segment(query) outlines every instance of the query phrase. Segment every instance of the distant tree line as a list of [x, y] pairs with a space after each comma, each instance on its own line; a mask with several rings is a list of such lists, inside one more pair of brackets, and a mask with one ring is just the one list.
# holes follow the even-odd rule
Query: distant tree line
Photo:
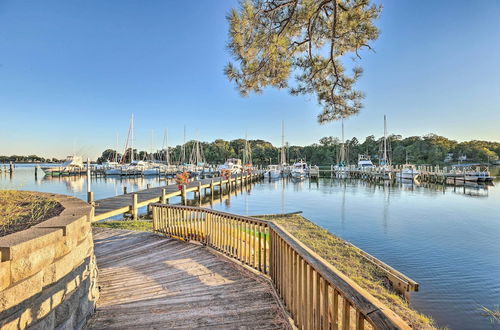
[[56, 162], [60, 162], [60, 160], [56, 158], [46, 158], [35, 155], [22, 156], [18, 155], [12, 155], [10, 156], [0, 156], [0, 163], [7, 163], [11, 161], [16, 162], [37, 163]]
[[[422, 136], [415, 136], [404, 138], [400, 135], [390, 135], [387, 142], [390, 147], [389, 154], [394, 164], [403, 164], [407, 161], [416, 164], [440, 164], [462, 162], [489, 162], [498, 160], [500, 155], [500, 143], [475, 140], [463, 142], [459, 142], [433, 134]], [[322, 165], [329, 165], [337, 163], [341, 142], [338, 138], [330, 136], [321, 138], [318, 143], [306, 146], [286, 145], [286, 151], [287, 159], [289, 163], [302, 159], [311, 164]], [[218, 139], [212, 142], [200, 142], [206, 162], [213, 164], [219, 164], [230, 158], [242, 158], [245, 144], [245, 139], [238, 139], [230, 141]], [[380, 147], [383, 139], [370, 135], [361, 143], [356, 137], [346, 140], [344, 145], [347, 151], [347, 163], [356, 165], [359, 154], [369, 155], [376, 164], [380, 156]], [[260, 165], [275, 164], [279, 162], [280, 147], [273, 146], [270, 142], [259, 140], [248, 140], [251, 147], [253, 165]], [[189, 163], [189, 158], [195, 142], [191, 141], [184, 146], [184, 153], [181, 145], [169, 148], [169, 158], [172, 163], [178, 163], [185, 153], [184, 161]], [[134, 149], [134, 159], [145, 160], [166, 160], [167, 156], [166, 150], [161, 150], [151, 153]], [[97, 162], [114, 161], [116, 156], [119, 162], [123, 156], [112, 149], [106, 149], [99, 158]], [[132, 150], [128, 149], [124, 158], [125, 162], [130, 162]]]

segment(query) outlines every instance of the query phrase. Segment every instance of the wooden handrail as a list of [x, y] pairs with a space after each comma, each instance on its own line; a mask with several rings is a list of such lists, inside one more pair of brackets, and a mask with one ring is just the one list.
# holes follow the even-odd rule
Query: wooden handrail
[[151, 207], [153, 214], [153, 228], [155, 232], [179, 239], [198, 241], [217, 250], [227, 256], [236, 259], [269, 277], [276, 291], [297, 327], [301, 329], [350, 329], [352, 325], [357, 329], [364, 329], [367, 323], [374, 329], [411, 329], [403, 320], [374, 297], [302, 243], [280, 226], [270, 221], [197, 207], [153, 203]]

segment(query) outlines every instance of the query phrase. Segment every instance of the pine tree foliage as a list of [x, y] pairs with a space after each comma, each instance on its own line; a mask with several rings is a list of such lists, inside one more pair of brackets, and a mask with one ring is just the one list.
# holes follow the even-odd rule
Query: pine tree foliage
[[[348, 117], [358, 113], [362, 107], [363, 93], [354, 87], [362, 73], [362, 69], [357, 64], [361, 48], [372, 49], [369, 43], [378, 37], [379, 32], [374, 23], [381, 11], [381, 6], [374, 4], [369, 0], [245, 0], [240, 3], [239, 10], [234, 9], [228, 14], [229, 28], [229, 48], [235, 63], [230, 62], [225, 68], [225, 73], [230, 81], [234, 81], [241, 94], [245, 96], [252, 92], [260, 93], [265, 87], [288, 88], [292, 94], [314, 94], [323, 109], [318, 118], [321, 123]], [[353, 70], [347, 70], [345, 61], [350, 58], [354, 61]], [[295, 79], [293, 83], [288, 82], [292, 73]]]

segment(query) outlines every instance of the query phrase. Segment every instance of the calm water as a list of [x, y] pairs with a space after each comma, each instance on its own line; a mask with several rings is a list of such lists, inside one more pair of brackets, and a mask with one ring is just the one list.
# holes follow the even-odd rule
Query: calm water
[[[297, 183], [287, 180], [258, 183], [249, 191], [214, 204], [213, 208], [241, 214], [255, 214], [303, 211], [304, 216], [335, 234], [351, 242], [399, 270], [420, 283], [421, 291], [413, 294], [412, 303], [415, 308], [435, 318], [441, 326], [448, 326], [453, 329], [491, 329], [495, 327], [478, 310], [481, 305], [489, 307], [500, 304], [500, 181], [495, 186], [486, 188], [402, 185], [390, 186], [372, 185], [362, 181], [321, 179], [317, 182], [306, 181]], [[39, 177], [35, 180], [33, 167], [18, 165], [12, 178], [7, 174], [0, 175], [0, 189], [20, 189], [62, 193], [86, 199], [86, 177], [53, 178]], [[92, 184], [96, 199], [120, 194], [126, 185], [130, 191], [144, 189], [148, 183], [154, 186], [164, 184], [164, 180], [139, 178], [135, 179], [93, 179]]]

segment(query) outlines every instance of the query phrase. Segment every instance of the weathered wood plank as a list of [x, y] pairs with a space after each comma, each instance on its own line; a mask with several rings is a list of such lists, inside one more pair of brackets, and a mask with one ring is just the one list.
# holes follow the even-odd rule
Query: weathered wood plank
[[101, 295], [95, 316], [89, 321], [89, 329], [204, 328], [223, 329], [246, 328], [273, 329], [291, 328], [284, 313], [274, 296], [272, 287], [268, 281], [202, 246], [165, 238], [154, 234], [102, 228], [94, 228], [95, 253], [99, 270], [99, 284], [101, 288]]

